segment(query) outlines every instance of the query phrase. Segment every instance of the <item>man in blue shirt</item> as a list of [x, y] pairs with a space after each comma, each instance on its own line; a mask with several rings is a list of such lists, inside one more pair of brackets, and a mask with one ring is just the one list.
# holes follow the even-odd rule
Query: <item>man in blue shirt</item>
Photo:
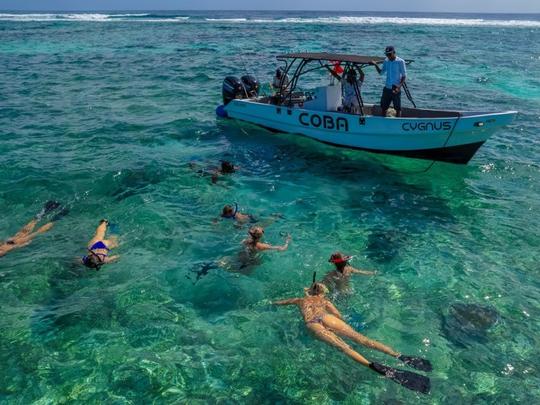
[[387, 46], [385, 50], [386, 59], [384, 60], [382, 70], [375, 62], [371, 62], [375, 67], [379, 74], [386, 73], [386, 81], [381, 98], [380, 104], [382, 111], [382, 116], [386, 116], [387, 111], [391, 103], [396, 111], [396, 116], [401, 117], [401, 88], [406, 79], [406, 70], [405, 61], [397, 56], [393, 46]]

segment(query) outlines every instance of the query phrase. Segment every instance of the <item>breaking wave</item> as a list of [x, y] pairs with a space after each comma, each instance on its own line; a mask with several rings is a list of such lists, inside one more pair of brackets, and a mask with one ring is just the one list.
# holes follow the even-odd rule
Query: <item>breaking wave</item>
[[441, 26], [482, 26], [536, 28], [540, 26], [540, 20], [510, 19], [509, 20], [484, 18], [453, 18], [419, 17], [356, 16], [308, 17], [266, 18], [248, 18], [244, 17], [232, 18], [216, 18], [178, 15], [170, 14], [152, 14], [148, 13], [134, 14], [74, 13], [34, 13], [30, 14], [10, 13], [0, 13], [0, 21], [94, 21], [98, 22], [113, 21], [175, 22], [183, 21], [209, 23], [228, 23], [291, 24], [345, 24], [368, 25], [387, 24], [410, 25]]
[[94, 21], [98, 22], [115, 21], [128, 21], [132, 20], [137, 21], [161, 22], [170, 21], [186, 21], [191, 17], [181, 16], [174, 16], [142, 13], [115, 14], [89, 13], [34, 13], [30, 14], [10, 13], [0, 13], [0, 21]]

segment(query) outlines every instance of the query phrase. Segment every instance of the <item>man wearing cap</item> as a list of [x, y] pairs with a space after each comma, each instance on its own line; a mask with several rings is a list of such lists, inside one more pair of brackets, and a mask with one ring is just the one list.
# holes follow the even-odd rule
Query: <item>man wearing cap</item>
[[387, 111], [391, 103], [396, 111], [396, 116], [401, 117], [401, 88], [406, 79], [406, 70], [405, 61], [397, 56], [393, 46], [387, 46], [385, 50], [386, 59], [384, 60], [382, 69], [378, 66], [376, 62], [371, 62], [375, 67], [379, 74], [386, 73], [386, 81], [381, 98], [380, 104], [382, 111], [382, 116], [386, 116]]

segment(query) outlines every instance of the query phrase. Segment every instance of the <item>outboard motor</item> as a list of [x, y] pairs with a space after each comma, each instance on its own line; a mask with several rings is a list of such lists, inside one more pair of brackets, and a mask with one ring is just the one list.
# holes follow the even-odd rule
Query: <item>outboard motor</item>
[[249, 75], [245, 75], [241, 77], [241, 80], [246, 90], [246, 92], [249, 98], [258, 96], [260, 86], [258, 80], [253, 76]]
[[229, 76], [224, 79], [222, 88], [223, 102], [226, 106], [231, 100], [239, 98], [246, 98], [246, 91], [242, 82], [236, 77], [232, 76]]

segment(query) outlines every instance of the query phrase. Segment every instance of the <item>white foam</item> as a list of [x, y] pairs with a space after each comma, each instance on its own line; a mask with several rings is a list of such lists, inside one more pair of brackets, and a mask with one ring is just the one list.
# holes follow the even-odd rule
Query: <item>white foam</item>
[[436, 18], [404, 17], [382, 17], [366, 16], [362, 17], [356, 16], [342, 16], [338, 17], [300, 18], [286, 18], [273, 20], [271, 19], [256, 19], [248, 21], [255, 23], [278, 23], [301, 24], [352, 24], [363, 25], [388, 24], [411, 25], [460, 26], [494, 26], [517, 27], [540, 27], [540, 21], [530, 20], [502, 20], [480, 19]]
[[166, 18], [166, 15], [161, 18], [150, 18], [150, 14], [145, 13], [135, 14], [113, 14], [91, 13], [42, 13], [22, 14], [0, 13], [0, 21], [95, 21], [99, 22], [130, 21], [157, 22], [174, 22], [185, 21], [189, 19], [189, 17], [181, 16]]
[[[205, 18], [205, 21], [214, 22], [248, 22], [248, 19], [246, 18]], [[267, 20], [271, 22], [275, 20]]]
[[[368, 25], [386, 24], [401, 25], [448, 26], [482, 26], [528, 28], [540, 28], [540, 20], [505, 20], [474, 18], [439, 18], [417, 17], [391, 17], [369, 16], [337, 16], [335, 17], [326, 17], [306, 18], [298, 17], [275, 19], [222, 18], [204, 18], [203, 22], [213, 23], [253, 23], [276, 24], [345, 24]], [[93, 13], [33, 13], [29, 14], [7, 13], [0, 13], [0, 21], [95, 21], [99, 22], [110, 21], [166, 22], [196, 21], [187, 16], [153, 17], [149, 14], [115, 14]]]

